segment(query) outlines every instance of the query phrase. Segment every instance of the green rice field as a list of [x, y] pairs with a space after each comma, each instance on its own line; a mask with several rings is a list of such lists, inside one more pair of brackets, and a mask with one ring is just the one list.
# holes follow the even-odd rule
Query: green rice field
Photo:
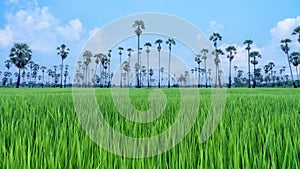
[[[183, 140], [173, 148], [166, 152], [152, 157], [140, 158], [129, 158], [116, 155], [105, 150], [92, 141], [82, 128], [77, 116], [73, 102], [72, 89], [33, 89], [29, 88], [15, 89], [0, 88], [0, 167], [9, 169], [16, 168], [93, 168], [114, 169], [151, 168], [168, 168], [172, 169], [181, 168], [193, 169], [198, 168], [250, 168], [291, 168], [295, 169], [300, 168], [300, 89], [226, 89], [226, 104], [222, 119], [212, 136], [205, 142], [201, 144], [200, 133], [210, 108], [211, 98], [211, 89], [200, 89], [200, 100], [199, 115], [191, 130]], [[167, 99], [167, 104], [162, 115], [155, 121], [143, 124], [133, 122], [120, 115], [114, 105], [110, 89], [95, 89], [97, 102], [104, 118], [114, 129], [126, 135], [134, 137], [149, 137], [167, 130], [176, 119], [180, 103], [179, 94], [179, 89], [162, 89]], [[149, 107], [149, 93], [154, 89], [130, 89], [131, 103], [138, 109], [146, 111]]]

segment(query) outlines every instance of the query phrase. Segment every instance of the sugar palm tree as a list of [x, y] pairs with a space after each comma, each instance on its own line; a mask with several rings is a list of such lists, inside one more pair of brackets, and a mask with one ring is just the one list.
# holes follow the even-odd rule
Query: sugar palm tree
[[48, 76], [48, 80], [49, 86], [51, 84], [50, 80], [53, 70], [49, 68], [49, 70], [48, 68], [46, 72]]
[[219, 67], [220, 62], [221, 62], [219, 58], [220, 55], [224, 55], [224, 52], [220, 49], [216, 49], [212, 54], [216, 56], [214, 60], [216, 67], [216, 76], [215, 83], [215, 87], [217, 87], [217, 82], [219, 82], [219, 87], [221, 88], [222, 86], [219, 73], [220, 72]]
[[127, 49], [128, 53], [128, 62], [129, 66], [131, 62], [131, 58], [132, 54], [131, 56], [132, 52], [133, 52], [135, 51], [131, 48], [129, 48]]
[[[128, 63], [130, 67], [131, 62], [131, 58], [132, 54], [131, 56], [132, 52], [133, 52], [135, 51], [131, 48], [129, 48], [127, 49], [128, 53]], [[131, 73], [131, 69], [130, 68], [128, 74], [127, 72], [128, 76], [129, 77]]]
[[233, 67], [235, 72], [235, 78], [237, 76], [237, 72], [238, 66], [234, 65], [236, 66]]
[[212, 70], [211, 69], [207, 69], [208, 77], [209, 86], [211, 86], [211, 72]]
[[291, 75], [291, 77], [294, 88], [298, 88], [297, 87], [294, 81], [293, 74], [290, 61], [289, 52], [290, 48], [289, 48], [288, 44], [292, 42], [290, 39], [283, 39], [282, 41], [281, 39], [281, 44], [282, 42], [281, 47], [282, 51], [286, 54], [288, 62]]
[[64, 75], [64, 87], [68, 86], [67, 85], [67, 78], [69, 74], [68, 67], [69, 69], [69, 65], [65, 65], [65, 69], [64, 73], [63, 77]]
[[243, 44], [248, 46], [245, 48], [247, 50], [248, 54], [248, 88], [252, 87], [250, 85], [250, 54], [251, 46], [253, 43], [254, 42], [250, 39], [246, 40], [245, 40]]
[[85, 65], [84, 70], [85, 68], [85, 73], [86, 87], [87, 87], [89, 82], [88, 81], [88, 72], [89, 64], [91, 63], [91, 59], [93, 56], [92, 52], [88, 50], [85, 50], [83, 54], [83, 60], [84, 58], [83, 64]]
[[268, 64], [266, 64], [263, 68], [265, 72], [266, 76], [266, 78], [265, 76], [266, 86], [268, 86], [268, 82], [271, 77], [270, 72], [269, 74], [270, 70], [270, 65]]
[[[211, 53], [216, 56], [215, 57], [214, 61], [216, 65], [216, 74], [215, 87], [217, 87], [217, 82], [218, 80], [216, 79], [220, 79], [217, 77], [219, 77], [218, 75], [219, 71], [219, 64], [220, 62], [219, 55], [223, 55], [224, 54], [223, 51], [217, 48], [218, 41], [222, 41], [222, 37], [219, 33], [213, 32], [214, 33], [210, 36], [209, 40], [213, 42], [213, 45], [215, 48], [215, 50]], [[221, 88], [220, 82], [219, 80], [219, 85]]]
[[44, 66], [40, 66], [42, 67], [40, 68], [42, 72], [42, 89], [44, 86], [44, 75], [46, 69], [48, 69]]
[[293, 35], [298, 35], [298, 41], [300, 45], [300, 26], [299, 26], [297, 27], [293, 30], [292, 36]]
[[[120, 64], [121, 67], [122, 57], [121, 59], [122, 55], [122, 51], [125, 49], [122, 47], [118, 47], [120, 59], [119, 58]], [[122, 67], [120, 70], [120, 88], [122, 88]]]
[[13, 63], [11, 60], [7, 60], [4, 62], [6, 69], [7, 67], [7, 71], [8, 73]]
[[[155, 44], [158, 44], [157, 49], [159, 55], [157, 56], [159, 56], [158, 59], [159, 64], [158, 67], [160, 70], [160, 55], [161, 47], [161, 43], [163, 43], [163, 40], [159, 39], [158, 38], [155, 42]], [[159, 78], [158, 85], [159, 89], [161, 87], [160, 80], [161, 82], [160, 76], [160, 72], [162, 71], [158, 71], [159, 73]]]
[[[100, 63], [103, 59], [105, 56], [103, 53], [99, 53], [94, 55], [96, 66], [96, 70], [94, 71], [97, 72], [98, 71], [98, 67], [99, 67], [99, 73], [100, 71], [99, 76], [101, 77], [102, 70], [101, 67], [102, 67]], [[94, 78], [95, 77], [97, 73], [96, 73], [95, 74]], [[96, 78], [95, 80], [97, 80]]]
[[[144, 22], [141, 20], [135, 20], [133, 25], [132, 26], [134, 29], [135, 27], [135, 32], [138, 37], [138, 44], [137, 48], [138, 46], [137, 61], [140, 66], [141, 65], [140, 62], [140, 37], [142, 33], [142, 28], [144, 31], [145, 27]], [[138, 76], [137, 77], [137, 86], [138, 88], [142, 87], [140, 85], [140, 80]], [[139, 73], [138, 71], [137, 75]]]
[[208, 86], [207, 79], [208, 81], [207, 76], [207, 67], [206, 69], [207, 65], [206, 67], [207, 53], [209, 52], [208, 49], [202, 49], [200, 53], [202, 53], [202, 58], [201, 58], [204, 62], [205, 77], [205, 85], [206, 89]]
[[107, 56], [108, 58], [108, 83], [107, 87], [108, 89], [111, 85], [111, 79], [113, 75], [113, 73], [110, 73], [111, 63], [111, 54], [112, 50], [108, 50]]
[[209, 40], [212, 41], [215, 48], [216, 49], [217, 49], [217, 45], [218, 41], [222, 41], [222, 37], [219, 33], [215, 33], [214, 31], [213, 35], [210, 36]]
[[11, 48], [9, 58], [10, 56], [10, 59], [15, 65], [19, 70], [16, 86], [16, 88], [19, 88], [20, 82], [21, 69], [25, 68], [25, 67], [31, 59], [32, 55], [32, 52], [28, 45], [24, 43], [15, 43], [13, 47]]
[[39, 65], [35, 63], [33, 66], [33, 71], [32, 75], [34, 79], [34, 83], [36, 86], [36, 79], [38, 76], [38, 71], [40, 66]]
[[64, 87], [63, 86], [63, 81], [62, 83], [63, 75], [63, 66], [64, 68], [63, 62], [67, 57], [69, 53], [70, 49], [68, 48], [67, 47], [65, 44], [61, 44], [61, 46], [57, 47], [57, 53], [60, 57], [61, 55], [61, 66], [62, 64], [61, 69], [61, 81], [60, 88]]
[[229, 83], [228, 88], [231, 88], [231, 63], [234, 58], [234, 56], [236, 53], [236, 48], [233, 46], [229, 46], [226, 48], [226, 52], [230, 53], [227, 55], [227, 57], [229, 60]]
[[[148, 75], [149, 73], [150, 76], [150, 81], [152, 81], [151, 77], [153, 76], [154, 72], [152, 68], [150, 68], [149, 71]], [[152, 86], [152, 85], [151, 84], [151, 86]]]
[[122, 67], [125, 72], [126, 72], [127, 76], [127, 87], [129, 87], [130, 82], [129, 84], [130, 81], [129, 76], [130, 68], [129, 61], [125, 61], [124, 60], [123, 65]]
[[298, 81], [298, 88], [299, 86], [299, 80], [300, 82], [299, 75], [298, 68], [297, 68], [300, 63], [300, 53], [298, 52], [292, 52], [290, 55], [291, 58], [290, 59], [293, 65], [293, 67], [294, 65], [296, 70]]
[[199, 89], [201, 85], [200, 82], [200, 69], [201, 71], [200, 66], [201, 61], [202, 63], [201, 59], [201, 55], [196, 55], [195, 60], [195, 61], [198, 65], [198, 69], [197, 67], [198, 73], [198, 87]]
[[[274, 76], [275, 76], [273, 69], [275, 66], [276, 65], [272, 62], [270, 62], [268, 63], [268, 67], [271, 77], [270, 75], [270, 79]], [[273, 82], [272, 86], [274, 87], [275, 83], [274, 85], [274, 79]]]
[[150, 73], [149, 64], [149, 57], [150, 49], [149, 48], [153, 45], [149, 42], [147, 42], [143, 45], [146, 47], [147, 59], [147, 73], [148, 71], [147, 76], [147, 86], [149, 89], [150, 85], [150, 80], [149, 75], [150, 77], [149, 73], [150, 75], [149, 71]]
[[168, 39], [166, 42], [167, 45], [169, 45], [169, 63], [168, 67], [169, 65], [168, 70], [168, 88], [170, 88], [170, 78], [171, 70], [170, 72], [171, 66], [171, 51], [172, 45], [176, 45], [175, 40], [173, 39]]
[[258, 51], [254, 51], [250, 53], [249, 54], [250, 58], [253, 58], [253, 60], [251, 60], [251, 65], [252, 63], [254, 67], [253, 70], [254, 75], [253, 82], [253, 88], [257, 87], [256, 86], [256, 78], [255, 71], [255, 67], [258, 63], [257, 58], [261, 58], [261, 56], [259, 52]]
[[284, 75], [285, 69], [286, 67], [284, 65], [283, 67], [279, 69], [279, 71], [281, 76], [280, 80], [281, 78], [281, 84], [284, 79]]

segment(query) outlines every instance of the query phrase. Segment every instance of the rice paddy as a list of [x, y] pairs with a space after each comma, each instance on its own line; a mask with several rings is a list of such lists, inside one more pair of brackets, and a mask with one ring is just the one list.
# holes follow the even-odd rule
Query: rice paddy
[[[233, 89], [227, 90], [225, 110], [221, 122], [213, 134], [206, 142], [202, 143], [199, 137], [203, 125], [210, 107], [211, 99], [210, 89], [200, 89], [200, 100], [199, 115], [191, 130], [183, 140], [173, 148], [166, 152], [153, 157], [141, 158], [128, 158], [116, 155], [105, 150], [92, 141], [82, 128], [77, 116], [73, 103], [72, 89], [24, 89], [0, 89], [0, 168], [114, 168], [118, 169], [125, 168], [224, 168], [300, 168], [300, 131], [299, 127], [300, 117], [300, 91], [296, 89]], [[167, 130], [177, 118], [179, 101], [178, 96], [178, 89], [162, 89], [167, 98], [167, 104], [162, 115], [153, 122], [143, 124], [130, 121], [118, 113], [111, 95], [110, 89], [95, 89], [97, 101], [105, 119], [114, 129], [125, 135], [136, 137], [149, 137]], [[152, 89], [130, 89], [131, 103], [141, 110], [147, 110], [149, 106], [148, 96]]]

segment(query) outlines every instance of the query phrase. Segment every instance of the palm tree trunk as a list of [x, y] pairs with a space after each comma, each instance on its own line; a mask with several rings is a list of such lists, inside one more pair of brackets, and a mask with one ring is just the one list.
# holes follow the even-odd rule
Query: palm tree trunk
[[120, 81], [120, 88], [122, 88], [122, 68], [121, 57], [121, 53], [120, 56], [120, 78], [121, 76]]
[[109, 63], [108, 67], [109, 65], [108, 70], [108, 83], [107, 88], [109, 88], [111, 84], [111, 80], [110, 71], [110, 61], [109, 59]]
[[19, 67], [19, 72], [17, 81], [16, 88], [19, 88], [20, 82], [20, 75], [21, 69]]
[[163, 75], [163, 71], [162, 74], [162, 82], [164, 80]]
[[216, 63], [216, 74], [215, 85], [215, 89], [217, 87], [218, 75], [218, 65]]
[[287, 58], [288, 62], [291, 75], [291, 77], [293, 84], [294, 88], [298, 88], [297, 87], [294, 81], [293, 76], [291, 65], [289, 59], [289, 55], [287, 52], [286, 56], [287, 54]]
[[[255, 69], [255, 65], [254, 63], [253, 76], [253, 88], [257, 87], [256, 86], [256, 82]], [[255, 59], [254, 60], [255, 62]]]
[[205, 72], [205, 79], [206, 85], [205, 85], [207, 89], [208, 87], [207, 80], [207, 76], [206, 63], [206, 59], [204, 60]]
[[250, 85], [250, 50], [248, 50], [248, 88], [252, 87]]
[[43, 78], [42, 85], [42, 89], [44, 86], [44, 71], [43, 73]]
[[170, 72], [171, 58], [171, 46], [169, 49], [169, 59], [168, 72], [168, 88], [170, 88], [170, 76], [171, 72]]
[[64, 87], [63, 86], [63, 81], [62, 83], [63, 75], [63, 59], [62, 59], [61, 72], [61, 83], [60, 88]]
[[298, 70], [297, 66], [295, 66], [297, 75], [298, 83], [298, 88], [299, 86], [299, 77]]
[[147, 84], [149, 89], [150, 86], [150, 80], [152, 79], [149, 79], [149, 75], [150, 77], [149, 72], [150, 74], [149, 69], [149, 52], [147, 52], [147, 69], [148, 73], [147, 71], [147, 76], [148, 80], [147, 78], [148, 82]]
[[158, 87], [160, 88], [161, 87], [160, 84], [160, 79], [161, 81], [160, 76], [160, 51], [159, 53], [159, 68], [158, 66], [159, 78]]
[[231, 62], [230, 60], [229, 67], [229, 84], [228, 88], [231, 88]]
[[129, 74], [130, 76], [129, 71], [128, 69], [127, 74], [127, 82], [128, 84], [127, 85], [129, 89], [130, 80], [129, 79]]
[[200, 82], [200, 62], [198, 65], [198, 87], [199, 89], [201, 85]]
[[[139, 57], [140, 53], [140, 36], [138, 33], [138, 45], [137, 60], [138, 64], [140, 64], [140, 56]], [[138, 74], [141, 74], [139, 69], [137, 72], [137, 88], [140, 88], [141, 87], [140, 82], [140, 75]], [[138, 65], [140, 66], [142, 65]]]

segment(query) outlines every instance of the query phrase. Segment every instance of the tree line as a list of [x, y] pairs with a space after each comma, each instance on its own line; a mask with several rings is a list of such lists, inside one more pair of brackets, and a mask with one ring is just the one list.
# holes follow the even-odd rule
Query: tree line
[[[57, 47], [57, 55], [61, 58], [61, 62], [58, 66], [54, 65], [52, 69], [45, 66], [41, 66], [32, 61], [32, 51], [28, 45], [24, 43], [15, 43], [11, 49], [9, 55], [9, 59], [5, 61], [6, 70], [3, 74], [2, 81], [2, 86], [16, 85], [17, 88], [21, 87], [59, 87], [61, 88], [69, 86], [84, 87], [135, 87], [139, 88], [144, 87], [176, 87], [180, 86], [191, 87], [225, 87], [224, 84], [229, 88], [234, 87], [288, 87], [292, 86], [295, 88], [299, 87], [299, 74], [298, 69], [300, 58], [300, 53], [295, 51], [291, 52], [289, 45], [292, 41], [291, 39], [282, 39], [280, 47], [287, 60], [290, 75], [285, 73], [287, 67], [282, 67], [275, 71], [275, 63], [269, 62], [261, 68], [257, 67], [261, 54], [257, 51], [252, 51], [253, 40], [249, 39], [242, 42], [246, 47], [248, 72], [245, 72], [247, 76], [243, 76], [244, 71], [239, 69], [237, 66], [233, 66], [234, 72], [234, 76], [232, 79], [232, 62], [237, 52], [236, 47], [231, 45], [225, 48], [225, 52], [219, 48], [218, 43], [222, 40], [222, 36], [215, 31], [209, 38], [213, 45], [213, 52], [203, 48], [195, 57], [196, 66], [190, 70], [187, 70], [178, 75], [172, 75], [171, 72], [172, 47], [176, 45], [175, 39], [170, 38], [166, 40], [158, 39], [154, 42], [156, 46], [158, 57], [158, 69], [155, 70], [149, 66], [151, 42], [144, 43], [145, 51], [147, 55], [147, 63], [142, 66], [141, 59], [142, 48], [140, 44], [140, 37], [145, 27], [143, 20], [136, 20], [133, 24], [134, 31], [138, 38], [137, 53], [136, 63], [131, 67], [131, 58], [134, 51], [132, 48], [126, 48], [128, 59], [122, 62], [122, 56], [125, 50], [122, 46], [117, 48], [119, 57], [120, 71], [120, 84], [112, 84], [112, 78], [114, 75], [111, 71], [111, 64], [112, 50], [108, 50], [106, 54], [102, 53], [94, 54], [89, 50], [83, 51], [82, 60], [77, 62], [74, 76], [72, 82], [69, 73], [68, 65], [64, 65], [64, 61], [69, 55], [70, 50], [64, 43]], [[229, 70], [228, 83], [222, 82], [222, 78], [223, 72], [220, 68], [220, 57], [226, 56], [229, 61]], [[161, 66], [161, 60], [160, 56], [163, 42], [168, 46], [168, 65], [167, 70]], [[207, 61], [210, 52], [212, 54], [215, 67], [215, 74], [212, 76], [212, 70], [207, 68]], [[291, 32], [292, 35], [296, 35], [300, 45], [300, 25]], [[12, 74], [9, 68], [14, 65], [19, 71]], [[297, 80], [295, 80], [293, 75], [292, 66], [295, 68]], [[197, 84], [193, 84], [191, 80], [195, 77]], [[12, 82], [13, 75], [17, 78], [16, 82]], [[89, 67], [93, 61], [96, 67]], [[159, 78], [153, 78], [156, 72]], [[253, 68], [251, 73], [251, 64]], [[0, 70], [0, 78], [2, 73]]]

